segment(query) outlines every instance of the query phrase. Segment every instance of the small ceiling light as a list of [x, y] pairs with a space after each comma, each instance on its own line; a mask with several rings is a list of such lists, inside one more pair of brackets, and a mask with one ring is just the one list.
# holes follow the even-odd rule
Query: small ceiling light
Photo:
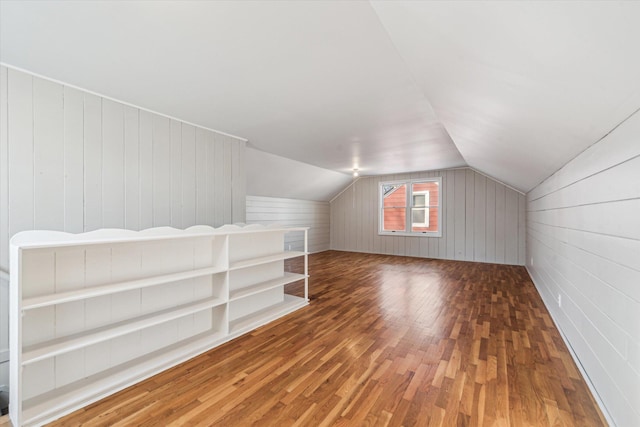
[[359, 176], [358, 169], [354, 169], [353, 172], [353, 177], [357, 177]]

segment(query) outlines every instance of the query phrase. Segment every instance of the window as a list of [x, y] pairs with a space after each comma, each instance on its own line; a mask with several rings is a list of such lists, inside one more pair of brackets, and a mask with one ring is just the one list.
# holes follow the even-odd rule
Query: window
[[429, 228], [429, 191], [421, 191], [419, 192], [414, 192], [412, 196], [413, 197], [412, 218], [412, 228], [418, 227]]
[[380, 183], [380, 211], [379, 234], [392, 235], [407, 235], [437, 237], [441, 237], [441, 220], [440, 197], [441, 177], [424, 179], [388, 182]]

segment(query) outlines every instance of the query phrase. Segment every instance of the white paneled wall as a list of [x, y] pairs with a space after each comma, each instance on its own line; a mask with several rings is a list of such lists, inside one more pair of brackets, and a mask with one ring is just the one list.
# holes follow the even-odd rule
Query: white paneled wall
[[[45, 229], [78, 232], [113, 227], [137, 230], [166, 225], [183, 228], [196, 224], [219, 226], [226, 223], [245, 221], [245, 183], [244, 158], [245, 144], [243, 140], [208, 130], [9, 68], [0, 67], [0, 269], [5, 272], [9, 270], [8, 250], [10, 237], [18, 231], [33, 229]], [[0, 276], [0, 358], [7, 347], [8, 282]], [[6, 384], [5, 368], [0, 359], [0, 385]]]
[[[525, 260], [525, 197], [520, 193], [469, 168], [360, 178], [331, 202], [331, 248], [338, 250], [484, 262], [523, 265]], [[442, 237], [378, 236], [378, 184], [384, 181], [430, 177], [442, 176]]]
[[8, 360], [9, 342], [9, 318], [8, 311], [9, 281], [8, 272], [9, 268], [8, 259], [8, 181], [7, 171], [8, 167], [8, 139], [7, 112], [8, 72], [7, 68], [0, 66], [0, 388], [5, 385], [8, 390], [9, 366]]
[[[246, 196], [246, 213], [247, 223], [274, 224], [272, 223], [295, 227], [310, 227], [308, 234], [308, 249], [311, 253], [329, 250], [330, 230], [329, 224], [330, 218], [330, 211], [329, 202], [312, 201], [304, 200], [255, 196]], [[285, 237], [285, 249], [291, 244], [291, 250], [304, 250], [304, 233], [288, 233]]]
[[527, 197], [527, 267], [544, 301], [586, 375], [614, 422], [620, 426], [640, 426], [640, 113], [636, 113], [602, 140], [585, 151], [530, 192]]

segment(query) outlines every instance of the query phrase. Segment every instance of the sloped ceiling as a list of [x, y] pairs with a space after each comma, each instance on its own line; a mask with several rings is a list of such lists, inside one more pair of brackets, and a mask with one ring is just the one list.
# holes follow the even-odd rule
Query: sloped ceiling
[[[640, 2], [374, 2], [346, 1], [284, 2], [8, 1], [0, 1], [0, 62], [210, 128], [244, 137], [258, 150], [343, 174], [357, 166], [364, 176], [469, 165], [525, 192], [601, 137], [640, 106]], [[300, 175], [267, 169], [274, 162], [255, 162], [247, 182], [268, 172], [287, 189], [287, 181], [322, 180], [325, 173], [314, 167], [291, 168]], [[322, 194], [334, 194], [347, 178], [328, 179]]]
[[295, 199], [322, 201], [329, 201], [352, 182], [352, 177], [348, 175], [268, 153], [249, 148], [246, 153], [247, 183], [247, 194], [256, 196], [275, 197], [283, 197]]
[[416, 81], [468, 164], [521, 190], [527, 191], [607, 133], [640, 107], [640, 2], [553, 1], [543, 2], [375, 2], [373, 6]]

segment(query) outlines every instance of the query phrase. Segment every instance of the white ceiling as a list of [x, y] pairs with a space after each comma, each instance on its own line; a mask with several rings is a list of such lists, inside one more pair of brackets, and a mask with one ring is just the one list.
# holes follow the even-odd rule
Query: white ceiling
[[603, 136], [640, 107], [640, 2], [553, 1], [543, 2], [376, 2], [373, 6], [416, 80], [468, 164], [519, 189], [527, 191]]
[[640, 2], [294, 2], [97, 2], [16, 2], [3, 0], [0, 4], [0, 61], [5, 63], [181, 119], [249, 139], [251, 145], [260, 150], [338, 172], [349, 172], [356, 164], [363, 174], [383, 174], [469, 165], [525, 192], [593, 143], [640, 106]]
[[300, 162], [254, 149], [249, 148], [246, 152], [247, 186], [247, 194], [256, 196], [281, 197], [296, 199], [322, 201], [329, 201], [348, 185], [352, 182], [352, 176]]

